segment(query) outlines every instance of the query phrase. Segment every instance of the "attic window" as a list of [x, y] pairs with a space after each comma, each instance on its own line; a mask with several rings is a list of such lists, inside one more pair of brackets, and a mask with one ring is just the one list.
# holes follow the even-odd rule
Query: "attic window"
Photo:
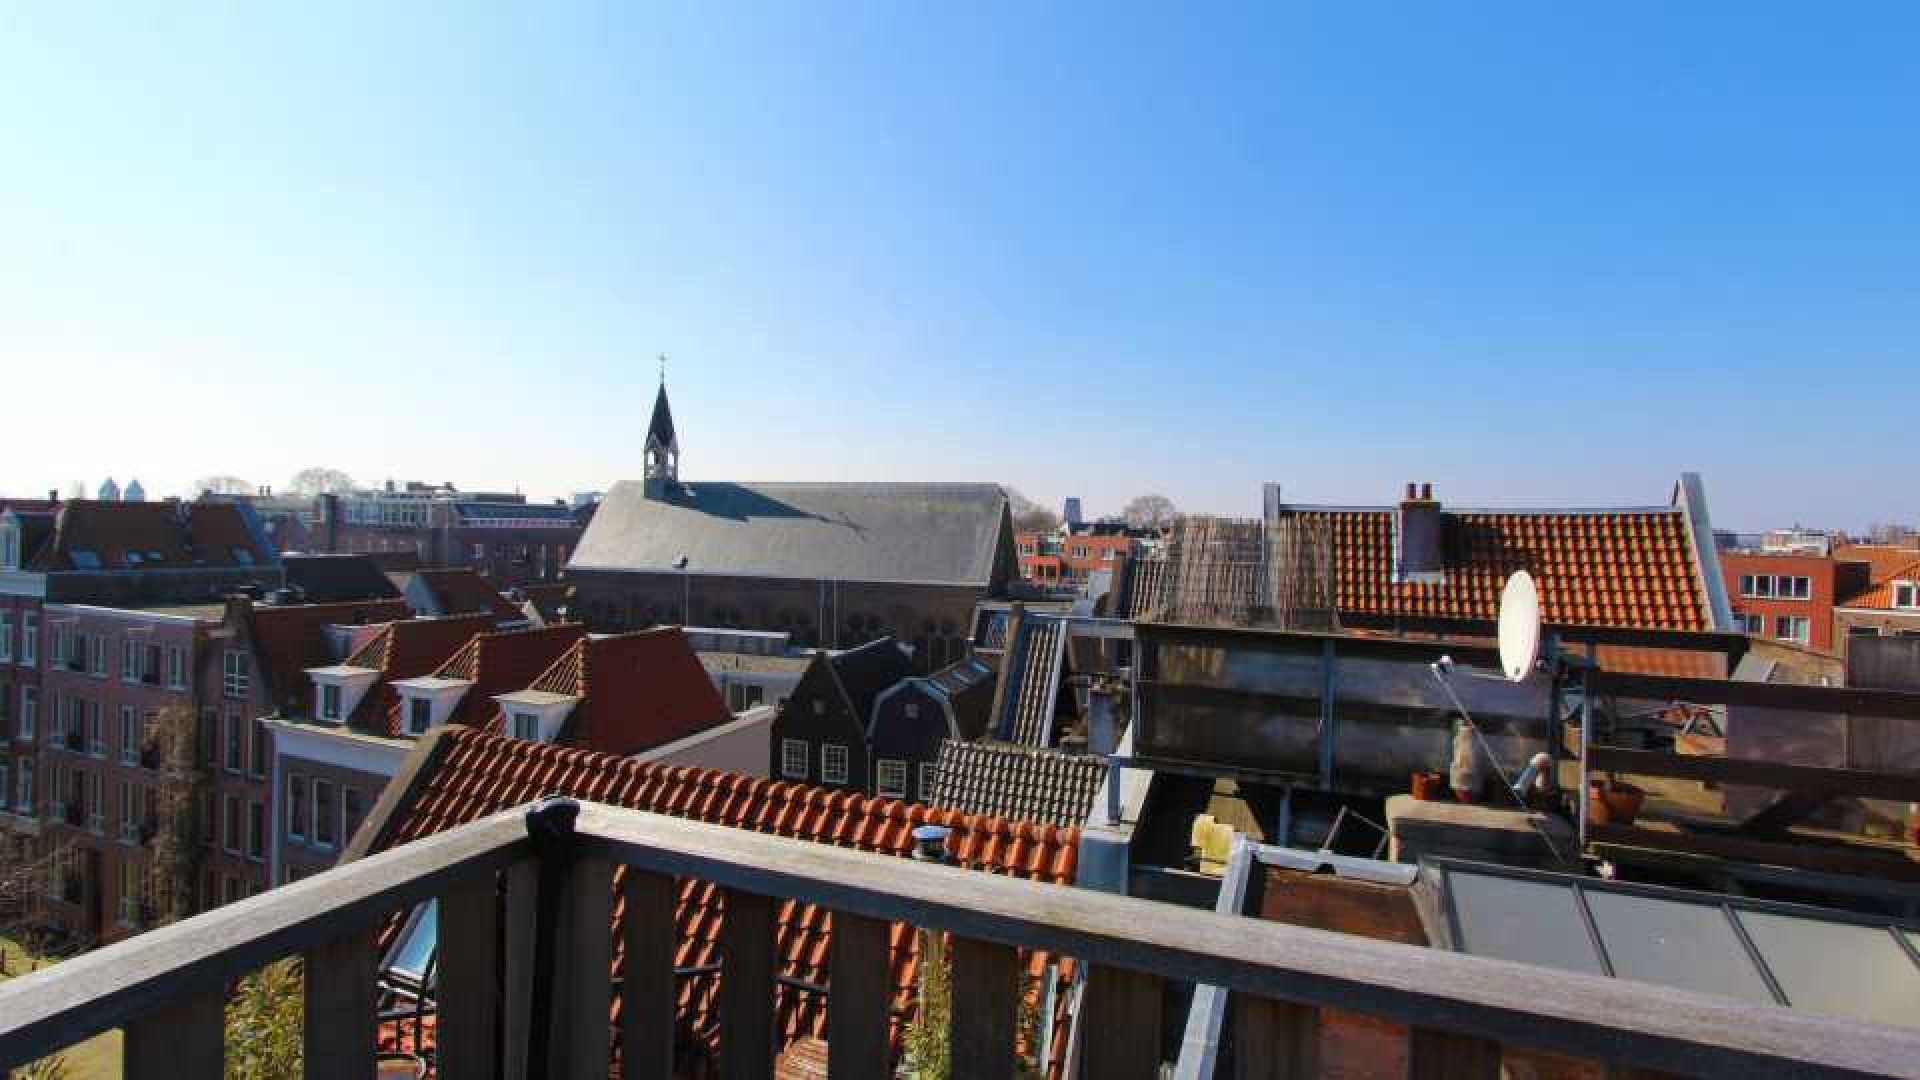
[[1893, 582], [1893, 607], [1898, 608], [1920, 608], [1920, 582], [1902, 580]]
[[906, 719], [913, 720], [918, 719], [920, 714], [919, 703], [906, 703], [903, 708], [904, 715]]
[[407, 730], [410, 735], [420, 735], [425, 733], [431, 725], [432, 715], [432, 700], [425, 697], [412, 697], [407, 700]]
[[533, 713], [527, 712], [513, 712], [512, 717], [512, 734], [514, 738], [526, 741], [539, 741], [539, 725], [537, 716]]

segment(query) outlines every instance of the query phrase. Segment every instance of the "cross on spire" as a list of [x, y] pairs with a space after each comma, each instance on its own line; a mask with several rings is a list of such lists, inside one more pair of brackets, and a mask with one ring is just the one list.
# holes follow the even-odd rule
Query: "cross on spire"
[[659, 369], [659, 378], [661, 386], [664, 386], [666, 365], [668, 357], [664, 352], [658, 355]]

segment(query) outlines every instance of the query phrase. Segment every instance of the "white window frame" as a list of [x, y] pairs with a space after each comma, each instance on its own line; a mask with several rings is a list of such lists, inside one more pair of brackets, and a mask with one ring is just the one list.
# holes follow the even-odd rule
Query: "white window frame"
[[1920, 581], [1901, 579], [1892, 582], [1892, 607], [1896, 609], [1911, 609], [1920, 608]]
[[186, 650], [180, 646], [168, 646], [165, 651], [166, 675], [166, 684], [169, 689], [179, 690], [186, 688]]
[[781, 774], [783, 778], [804, 781], [810, 777], [810, 749], [806, 740], [783, 738], [781, 742], [782, 751]]
[[19, 721], [15, 738], [25, 741], [33, 740], [36, 734], [38, 702], [38, 686], [24, 685], [20, 688]]
[[39, 619], [37, 612], [27, 611], [22, 616], [20, 663], [29, 666], [37, 664]]
[[88, 672], [92, 677], [105, 679], [106, 675], [106, 638], [105, 634], [89, 635], [87, 660], [88, 664]]
[[[334, 850], [339, 844], [339, 821], [334, 819], [338, 811], [337, 785], [332, 780], [316, 777], [312, 781], [311, 798], [311, 827], [308, 834], [311, 845], [321, 850]], [[323, 787], [331, 793], [325, 801], [328, 807], [327, 812], [323, 813], [323, 801], [321, 794]], [[326, 839], [322, 832], [323, 824], [328, 825], [333, 835], [332, 839]]]
[[319, 718], [324, 721], [337, 722], [342, 719], [342, 687], [336, 683], [328, 682], [319, 684]]
[[[1807, 616], [1789, 615], [1775, 615], [1774, 620], [1775, 638], [1806, 645], [1810, 640], [1811, 621]], [[1788, 627], [1788, 633], [1780, 633], [1782, 626]]]
[[139, 656], [140, 648], [138, 640], [131, 634], [122, 635], [122, 654], [120, 666], [120, 680], [127, 683], [137, 683], [139, 679]]
[[308, 823], [306, 819], [310, 813], [311, 803], [308, 778], [304, 774], [288, 773], [288, 810], [286, 827], [288, 840], [303, 842], [307, 834]]
[[821, 747], [821, 783], [826, 784], [836, 784], [843, 785], [848, 783], [850, 754], [847, 745], [838, 743], [823, 743]]
[[516, 710], [509, 713], [512, 737], [533, 743], [539, 741], [540, 727], [538, 714], [521, 710]]
[[121, 742], [119, 761], [124, 765], [137, 765], [139, 761], [138, 742], [138, 713], [134, 706], [122, 704], [119, 710], [118, 732]]
[[85, 702], [85, 717], [88, 753], [95, 758], [105, 759], [107, 755], [104, 725], [104, 710], [101, 702], [90, 700]]
[[13, 615], [10, 611], [0, 611], [0, 662], [11, 663], [14, 657], [13, 634]]
[[875, 794], [880, 797], [899, 799], [907, 799], [908, 791], [909, 770], [907, 762], [901, 759], [880, 759], [875, 762]]

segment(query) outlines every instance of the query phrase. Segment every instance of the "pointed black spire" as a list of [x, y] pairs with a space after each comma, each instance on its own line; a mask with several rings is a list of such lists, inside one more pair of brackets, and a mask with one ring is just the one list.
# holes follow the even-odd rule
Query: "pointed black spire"
[[679, 448], [664, 380], [665, 358], [663, 354], [660, 358], [661, 366], [661, 378], [644, 447], [645, 486], [650, 498], [663, 498], [668, 485], [678, 482]]

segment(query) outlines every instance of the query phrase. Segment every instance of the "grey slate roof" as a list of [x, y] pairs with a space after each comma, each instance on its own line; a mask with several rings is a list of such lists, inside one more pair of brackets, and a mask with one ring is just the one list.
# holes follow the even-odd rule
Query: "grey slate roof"
[[287, 584], [304, 590], [306, 603], [320, 603], [397, 598], [401, 592], [370, 557], [354, 554], [322, 554], [318, 555], [287, 555], [282, 558]]
[[1089, 813], [1107, 768], [1102, 758], [996, 743], [948, 741], [941, 744], [931, 805], [967, 813], [1066, 827], [1082, 825]]
[[817, 580], [985, 585], [992, 581], [1006, 519], [1005, 493], [995, 484], [845, 483], [701, 483], [670, 485], [663, 499], [647, 499], [642, 482], [624, 481], [610, 490], [577, 546], [569, 567], [679, 573], [675, 561], [686, 558], [686, 573]]
[[881, 693], [911, 674], [912, 662], [910, 655], [895, 638], [885, 637], [830, 657], [827, 661], [847, 695], [853, 715], [858, 717], [863, 727], [869, 726], [874, 701]]

